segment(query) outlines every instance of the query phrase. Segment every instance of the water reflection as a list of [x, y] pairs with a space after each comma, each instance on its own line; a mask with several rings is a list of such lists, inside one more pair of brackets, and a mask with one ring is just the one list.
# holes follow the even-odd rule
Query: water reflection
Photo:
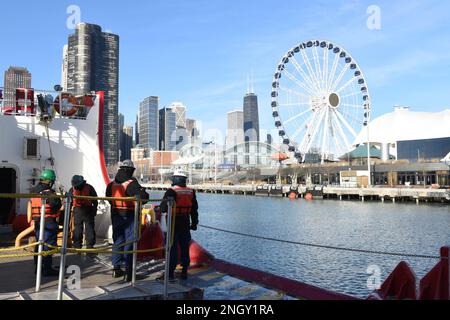
[[[200, 207], [200, 224], [250, 234], [293, 241], [380, 251], [412, 253], [437, 256], [441, 246], [450, 243], [450, 205], [431, 205], [399, 204], [372, 202], [307, 201], [232, 195], [197, 194]], [[362, 297], [366, 297], [371, 291], [367, 287], [367, 280], [369, 276], [366, 272], [368, 265], [378, 265], [381, 270], [381, 278], [385, 279], [400, 261], [408, 261], [420, 279], [436, 264], [437, 260], [398, 257], [330, 250], [254, 239], [207, 229], [200, 228], [192, 237], [217, 257], [232, 262], [259, 269], [332, 290]]]

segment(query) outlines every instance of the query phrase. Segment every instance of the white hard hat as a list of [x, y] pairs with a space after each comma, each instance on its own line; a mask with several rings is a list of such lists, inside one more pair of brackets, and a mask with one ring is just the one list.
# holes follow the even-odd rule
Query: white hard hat
[[182, 177], [187, 178], [187, 174], [184, 171], [180, 170], [175, 170], [173, 176]]
[[126, 160], [121, 163], [119, 163], [119, 167], [122, 168], [131, 168], [135, 169], [134, 163], [130, 160]]

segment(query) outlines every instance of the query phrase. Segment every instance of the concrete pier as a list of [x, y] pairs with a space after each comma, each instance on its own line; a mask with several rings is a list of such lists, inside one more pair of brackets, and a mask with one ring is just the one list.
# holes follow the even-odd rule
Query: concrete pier
[[[323, 187], [323, 195], [324, 199], [339, 199], [341, 202], [345, 197], [350, 200], [353, 199], [360, 199], [363, 203], [368, 199], [379, 199], [384, 203], [386, 198], [391, 199], [392, 203], [403, 202], [415, 202], [419, 205], [420, 201], [426, 202], [450, 203], [450, 190], [443, 189], [407, 188], [383, 188], [379, 187], [367, 188], [346, 188], [335, 186], [331, 187]], [[257, 184], [239, 185], [204, 184], [206, 185], [191, 185], [190, 187], [201, 193], [224, 194], [230, 194], [255, 195]], [[153, 184], [143, 184], [144, 187], [151, 190], [167, 190], [171, 185]], [[307, 190], [306, 186], [298, 186], [298, 198], [302, 199]], [[287, 196], [292, 185], [283, 185], [281, 195]], [[280, 190], [279, 185], [277, 190]], [[269, 185], [273, 187], [276, 185]]]

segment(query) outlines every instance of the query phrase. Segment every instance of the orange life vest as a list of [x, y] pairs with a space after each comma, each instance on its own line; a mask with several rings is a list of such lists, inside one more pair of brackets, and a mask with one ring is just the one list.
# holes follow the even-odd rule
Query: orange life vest
[[[126, 194], [126, 190], [129, 185], [134, 180], [129, 180], [121, 184], [117, 183], [114, 180], [112, 183], [112, 197], [121, 198], [127, 197]], [[130, 211], [135, 209], [135, 205], [134, 201], [127, 201], [113, 200], [112, 203], [112, 208], [115, 209], [125, 210]]]
[[191, 212], [193, 202], [194, 194], [194, 190], [187, 187], [184, 187], [176, 186], [172, 188], [176, 193], [176, 211], [177, 215], [189, 215]]
[[[42, 199], [40, 198], [32, 198], [31, 201], [32, 219], [35, 220], [40, 219], [41, 215]], [[45, 218], [58, 218], [60, 214], [59, 209], [54, 212], [53, 213], [49, 203], [49, 199], [47, 199], [45, 207]], [[45, 192], [49, 192], [52, 190], [46, 190], [42, 193], [44, 194]]]
[[[91, 207], [93, 206], [93, 202], [92, 200], [82, 199], [73, 199], [73, 207]], [[89, 196], [90, 192], [90, 185], [86, 184], [85, 184], [82, 190], [78, 190], [74, 188], [73, 189], [73, 195], [76, 196]]]

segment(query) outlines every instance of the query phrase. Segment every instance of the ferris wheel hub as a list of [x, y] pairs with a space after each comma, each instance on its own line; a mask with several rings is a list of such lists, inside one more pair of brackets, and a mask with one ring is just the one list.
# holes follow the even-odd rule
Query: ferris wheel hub
[[339, 107], [340, 101], [340, 96], [336, 93], [332, 92], [334, 93], [329, 94], [328, 98], [328, 102], [329, 106], [335, 109], [337, 109]]

